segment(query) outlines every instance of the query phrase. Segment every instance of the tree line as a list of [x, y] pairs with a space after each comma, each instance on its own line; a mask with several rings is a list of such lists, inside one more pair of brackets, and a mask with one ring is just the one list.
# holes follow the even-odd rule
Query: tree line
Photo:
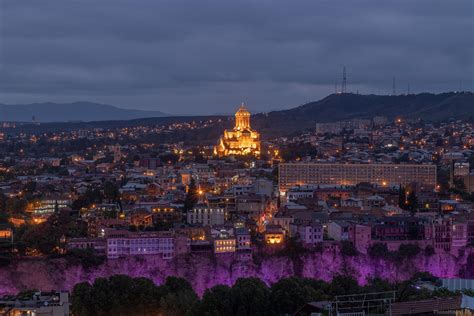
[[457, 294], [443, 289], [432, 292], [413, 286], [418, 280], [436, 280], [428, 273], [419, 273], [409, 280], [398, 283], [392, 283], [378, 278], [370, 279], [366, 285], [362, 286], [352, 277], [347, 275], [338, 275], [330, 282], [308, 278], [292, 277], [281, 279], [268, 287], [262, 280], [255, 278], [238, 278], [233, 286], [223, 285], [217, 285], [206, 290], [201, 297], [196, 294], [191, 285], [186, 279], [172, 276], [167, 278], [164, 284], [158, 286], [154, 284], [152, 280], [142, 277], [134, 278], [124, 275], [115, 275], [108, 278], [98, 278], [93, 283], [83, 282], [75, 285], [72, 292], [72, 311], [75, 316], [104, 315], [131, 315], [146, 316], [163, 315], [167, 316], [222, 315], [265, 315], [269, 316], [291, 314], [309, 302], [331, 300], [340, 295], [386, 291], [397, 291], [397, 300], [402, 301], [418, 299], [424, 299], [435, 296], [449, 296]]

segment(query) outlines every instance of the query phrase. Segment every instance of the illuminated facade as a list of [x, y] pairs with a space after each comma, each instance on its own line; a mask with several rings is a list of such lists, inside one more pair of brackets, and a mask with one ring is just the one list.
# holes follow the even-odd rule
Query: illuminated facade
[[51, 214], [56, 210], [56, 207], [58, 210], [69, 207], [71, 205], [72, 201], [69, 199], [60, 198], [58, 199], [44, 199], [32, 205], [31, 204], [32, 209], [32, 213], [40, 215]]
[[280, 192], [285, 192], [292, 187], [300, 185], [355, 185], [361, 182], [366, 182], [373, 183], [384, 186], [387, 185], [408, 185], [414, 182], [433, 187], [436, 185], [436, 165], [428, 164], [342, 164], [336, 163], [332, 164], [314, 163], [283, 163], [279, 165], [279, 186]]
[[8, 228], [0, 228], [0, 242], [3, 241], [12, 241], [13, 239], [13, 234], [12, 229]]
[[266, 228], [265, 232], [263, 233], [264, 237], [265, 243], [269, 245], [278, 245], [282, 244], [284, 240], [285, 234], [281, 226], [279, 225], [267, 225]]
[[225, 215], [225, 210], [222, 208], [215, 208], [209, 207], [205, 205], [198, 204], [191, 210], [187, 211], [187, 223], [193, 225], [211, 226], [220, 225], [224, 225]]
[[236, 250], [236, 239], [234, 238], [229, 238], [221, 237], [219, 238], [214, 240], [214, 252], [217, 253], [234, 253]]
[[148, 232], [143, 232], [115, 231], [109, 231], [106, 237], [107, 242], [106, 245], [106, 255], [108, 259], [113, 259], [136, 255], [162, 255], [162, 259], [172, 259], [174, 256], [174, 247], [175, 237], [173, 233], [168, 231]]
[[250, 122], [250, 112], [242, 105], [235, 114], [235, 120], [236, 118], [235, 127], [231, 130], [225, 130], [224, 135], [220, 138], [218, 143], [214, 148], [214, 154], [219, 156], [238, 155], [250, 155], [260, 156], [260, 137], [259, 133], [251, 129]]

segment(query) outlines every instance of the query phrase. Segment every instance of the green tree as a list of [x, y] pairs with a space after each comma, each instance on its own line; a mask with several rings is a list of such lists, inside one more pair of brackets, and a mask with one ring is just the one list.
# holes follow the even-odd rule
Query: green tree
[[281, 279], [272, 285], [271, 288], [270, 300], [272, 311], [279, 315], [284, 314], [291, 314], [306, 303], [318, 299], [318, 294], [314, 288], [313, 288], [302, 279], [295, 277], [291, 277], [289, 278]]
[[73, 315], [80, 316], [84, 316], [93, 315], [92, 304], [91, 299], [92, 301], [92, 286], [87, 282], [82, 282], [75, 285], [72, 291], [71, 300], [71, 304], [72, 304], [71, 308]]
[[363, 292], [368, 293], [381, 292], [385, 292], [392, 291], [395, 289], [395, 285], [391, 283], [387, 280], [376, 277], [377, 278], [370, 278], [367, 283], [363, 288]]
[[232, 305], [231, 288], [226, 285], [218, 285], [206, 290], [198, 307], [193, 313], [197, 315], [215, 316], [226, 315], [232, 315]]
[[269, 302], [270, 292], [267, 286], [259, 278], [239, 278], [233, 286], [231, 291], [233, 302], [233, 314], [236, 315], [268, 315], [270, 307]]
[[182, 316], [186, 315], [190, 312], [193, 307], [195, 307], [198, 301], [198, 297], [194, 291], [190, 283], [185, 279], [177, 277], [168, 277], [164, 285], [159, 289], [165, 293], [160, 300], [160, 309], [164, 315], [171, 316]]
[[0, 213], [2, 212], [6, 212], [7, 201], [8, 199], [4, 193], [0, 192]]
[[112, 310], [112, 306], [111, 293], [108, 278], [96, 278], [92, 286], [90, 307], [93, 313], [90, 315], [105, 316], [110, 315], [110, 311]]
[[27, 207], [28, 203], [26, 199], [24, 198], [12, 197], [7, 200], [6, 207], [7, 212], [12, 213], [21, 213], [25, 211]]
[[1, 211], [0, 212], [0, 225], [3, 224], [8, 224], [9, 222], [10, 215], [8, 213]]
[[133, 297], [133, 279], [126, 275], [112, 275], [108, 280], [109, 298], [111, 306], [107, 313], [110, 315], [131, 315], [134, 311], [134, 303], [135, 297]]
[[104, 198], [109, 200], [110, 201], [114, 202], [118, 202], [120, 198], [120, 193], [118, 185], [116, 183], [108, 181], [106, 181], [103, 186]]
[[355, 279], [350, 276], [346, 275], [338, 275], [333, 278], [333, 279], [330, 285], [329, 286], [329, 292], [332, 296], [352, 294], [355, 294], [360, 292], [360, 288], [358, 283]]
[[155, 285], [152, 280], [142, 277], [134, 278], [133, 281], [132, 297], [134, 298], [135, 312], [140, 315], [155, 315], [160, 307], [160, 299], [164, 294], [162, 288]]
[[72, 207], [73, 209], [78, 210], [82, 208], [83, 207], [89, 207], [93, 204], [98, 203], [102, 203], [103, 197], [103, 196], [102, 192], [98, 189], [94, 188], [94, 189], [89, 187], [84, 194], [79, 196], [78, 199], [73, 202]]
[[185, 199], [184, 204], [184, 209], [183, 207], [184, 212], [186, 212], [190, 210], [195, 206], [199, 199], [197, 187], [194, 179], [192, 177], [191, 179]]
[[82, 237], [86, 236], [86, 226], [84, 222], [78, 222], [68, 211], [64, 210], [53, 214], [48, 218], [46, 222], [35, 225], [23, 225], [16, 233], [16, 244], [26, 247], [35, 249], [42, 253], [47, 255], [53, 253], [58, 246], [60, 246], [60, 239], [62, 236], [71, 237]]

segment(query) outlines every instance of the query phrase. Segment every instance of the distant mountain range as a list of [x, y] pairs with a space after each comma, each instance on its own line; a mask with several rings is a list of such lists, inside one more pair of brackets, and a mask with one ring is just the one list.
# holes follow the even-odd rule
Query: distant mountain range
[[37, 122], [58, 122], [83, 121], [127, 120], [139, 118], [156, 117], [162, 117], [168, 115], [158, 111], [149, 111], [129, 109], [125, 109], [109, 105], [87, 102], [59, 103], [49, 103], [18, 104], [16, 105], [10, 105], [0, 104], [0, 121], [32, 122], [33, 118]]
[[[286, 135], [295, 132], [315, 127], [316, 122], [328, 122], [360, 118], [371, 118], [375, 116], [385, 116], [391, 119], [398, 116], [413, 119], [421, 118], [426, 121], [437, 121], [451, 119], [474, 119], [474, 94], [470, 92], [450, 92], [438, 94], [425, 93], [408, 95], [389, 96], [377, 95], [363, 95], [347, 93], [330, 95], [316, 102], [311, 102], [293, 109], [254, 114], [251, 119], [252, 126], [261, 133], [263, 138]], [[43, 103], [28, 105], [0, 105], [0, 120], [22, 121], [31, 122], [31, 117], [35, 114], [37, 122], [57, 122], [38, 125], [28, 124], [22, 124], [18, 130], [42, 130], [46, 131], [70, 129], [101, 127], [108, 128], [177, 123], [212, 119], [215, 123], [207, 128], [201, 133], [195, 130], [185, 137], [191, 137], [197, 141], [211, 138], [222, 133], [222, 129], [232, 127], [231, 115], [221, 116], [167, 116], [160, 112], [121, 109], [114, 106], [83, 102], [65, 104]], [[67, 121], [89, 121], [91, 122], [62, 123]], [[222, 117], [230, 119], [220, 120], [213, 120]]]

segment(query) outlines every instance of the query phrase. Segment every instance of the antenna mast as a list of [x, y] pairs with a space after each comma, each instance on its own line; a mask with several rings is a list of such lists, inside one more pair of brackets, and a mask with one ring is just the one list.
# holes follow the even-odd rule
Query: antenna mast
[[347, 81], [346, 72], [346, 68], [347, 67], [343, 66], [343, 73], [342, 88], [341, 92], [344, 93], [348, 92], [347, 91], [346, 89]]

